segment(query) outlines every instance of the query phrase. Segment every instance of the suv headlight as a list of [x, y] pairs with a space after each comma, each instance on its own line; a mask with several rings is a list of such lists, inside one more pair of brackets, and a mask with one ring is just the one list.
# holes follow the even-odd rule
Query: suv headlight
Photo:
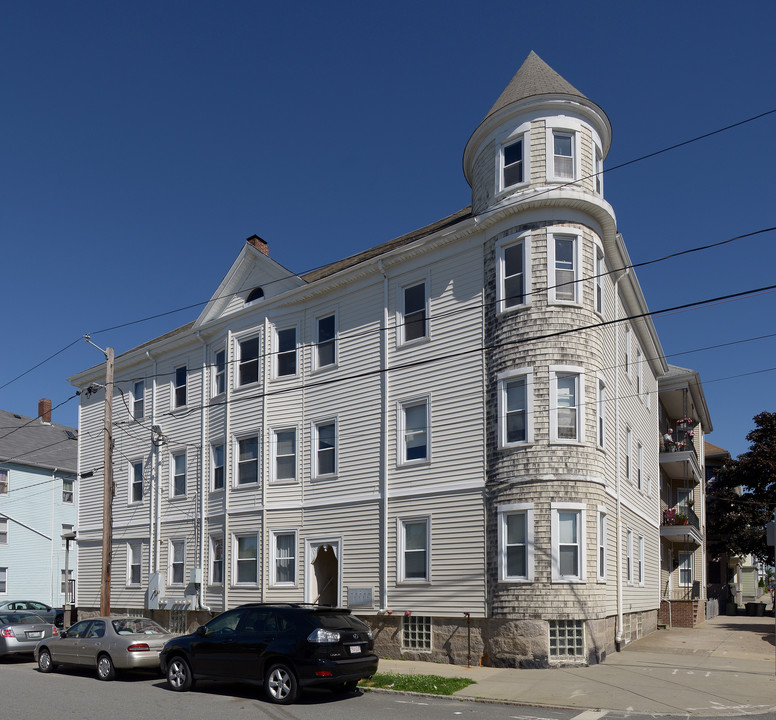
[[323, 628], [318, 628], [310, 634], [307, 638], [309, 642], [319, 644], [329, 644], [338, 643], [340, 640], [340, 633], [331, 631]]

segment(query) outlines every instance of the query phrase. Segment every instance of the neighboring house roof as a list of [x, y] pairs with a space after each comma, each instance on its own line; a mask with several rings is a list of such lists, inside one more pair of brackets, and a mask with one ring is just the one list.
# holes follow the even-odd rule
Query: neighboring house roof
[[44, 423], [38, 418], [30, 418], [6, 411], [0, 409], [0, 462], [54, 469], [68, 473], [75, 473], [77, 469], [77, 428], [51, 423]]
[[704, 441], [704, 455], [706, 458], [719, 456], [726, 457], [730, 457], [730, 453], [726, 450], [707, 441]]

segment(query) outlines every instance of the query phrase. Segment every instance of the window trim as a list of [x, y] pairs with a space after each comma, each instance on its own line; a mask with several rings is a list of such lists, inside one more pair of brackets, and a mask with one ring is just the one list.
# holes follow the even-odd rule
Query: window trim
[[[208, 586], [223, 587], [225, 578], [225, 545], [223, 532], [217, 532], [209, 535], [208, 542]], [[214, 581], [214, 567], [216, 562], [220, 562], [221, 568], [221, 581]], [[215, 548], [215, 542], [221, 540], [221, 555], [220, 560], [216, 559]]]
[[[299, 343], [300, 335], [298, 322], [289, 324], [279, 325], [273, 325], [272, 342], [272, 350], [274, 358], [272, 365], [272, 378], [275, 380], [287, 380], [297, 378], [300, 372], [299, 363]], [[290, 330], [294, 330], [294, 345], [293, 350], [280, 351], [280, 333], [285, 332]], [[294, 372], [280, 374], [280, 364], [281, 354], [285, 356], [293, 354], [294, 362]]]
[[638, 585], [643, 587], [645, 584], [645, 567], [644, 563], [645, 555], [645, 535], [639, 534], [637, 538], [638, 542], [637, 568], [636, 579]]
[[[231, 581], [230, 585], [233, 587], [259, 587], [259, 571], [260, 541], [258, 533], [246, 533], [236, 532], [232, 534], [232, 568]], [[239, 581], [239, 575], [238, 571], [240, 558], [239, 557], [239, 540], [246, 538], [253, 538], [256, 543], [256, 551], [254, 580], [249, 582], [243, 581]]]
[[[419, 515], [418, 516], [404, 517], [397, 518], [397, 545], [398, 549], [397, 558], [397, 584], [431, 584], [431, 564], [430, 560], [431, 552], [431, 515]], [[425, 566], [423, 578], [406, 578], [406, 525], [425, 523]]]
[[[226, 445], [221, 439], [210, 443], [210, 492], [221, 492], [225, 490], [226, 486]], [[222, 470], [221, 487], [216, 487], [216, 479], [215, 474], [218, 467]], [[222, 456], [221, 461], [221, 465], [217, 465], [216, 450], [220, 446]]]
[[[142, 504], [145, 498], [144, 478], [145, 470], [145, 464], [142, 458], [138, 460], [130, 460], [129, 464], [128, 501], [127, 505], [138, 505]], [[134, 499], [134, 491], [137, 484], [136, 473], [136, 466], [140, 465], [140, 499]]]
[[7, 595], [8, 579], [8, 567], [3, 565], [0, 569], [0, 595]]
[[626, 543], [625, 550], [626, 554], [625, 563], [625, 583], [628, 585], [633, 585], [634, 569], [634, 555], [633, 530], [630, 528], [626, 528]]
[[[339, 357], [339, 332], [338, 313], [335, 311], [319, 314], [314, 319], [314, 323], [315, 341], [312, 353], [312, 371], [315, 372], [329, 370], [338, 367]], [[333, 318], [334, 325], [332, 338], [321, 341], [320, 332], [321, 330], [320, 325], [321, 321], [329, 319]], [[333, 348], [333, 361], [322, 365], [320, 362], [320, 351], [321, 345], [331, 343]]]
[[[549, 305], [581, 306], [583, 297], [581, 268], [582, 262], [582, 236], [578, 233], [573, 232], [572, 228], [556, 227], [547, 229], [547, 280], [548, 296], [547, 301]], [[572, 267], [573, 279], [571, 285], [573, 297], [569, 299], [558, 296], [558, 289], [556, 259], [556, 240], [568, 240], [572, 242], [573, 269]]]
[[[399, 456], [397, 459], [397, 465], [401, 467], [406, 466], [414, 466], [427, 464], [431, 463], [431, 414], [430, 410], [431, 404], [429, 394], [425, 396], [398, 402], [398, 430], [399, 434], [398, 443]], [[407, 459], [407, 442], [406, 409], [425, 405], [426, 424], [425, 431], [425, 456], [422, 458]]]
[[[213, 351], [212, 382], [211, 397], [214, 398], [225, 394], [227, 385], [227, 354], [226, 347], [221, 347]], [[219, 355], [223, 355], [223, 360], [219, 362]]]
[[[429, 342], [431, 338], [430, 315], [430, 278], [427, 274], [424, 278], [417, 278], [408, 282], [402, 283], [399, 289], [399, 308], [396, 319], [397, 333], [397, 344], [399, 347], [410, 346], [422, 343]], [[423, 324], [424, 324], [423, 335], [415, 338], [406, 339], [406, 329], [407, 325], [406, 318], [406, 292], [411, 289], [423, 284], [424, 289]]]
[[[232, 477], [231, 488], [255, 488], [259, 486], [261, 481], [261, 457], [262, 453], [261, 434], [257, 432], [233, 436], [233, 442], [232, 446], [234, 459], [232, 473]], [[240, 442], [255, 439], [257, 448], [255, 461], [256, 467], [256, 481], [240, 482], [240, 471], [242, 464], [240, 457]]]
[[0, 478], [5, 478], [0, 481], [0, 495], [8, 495], [10, 491], [10, 481], [11, 477], [10, 473], [10, 469], [6, 468], [0, 467]]
[[624, 474], [626, 481], [631, 481], [632, 476], [633, 462], [632, 458], [633, 446], [632, 429], [628, 426], [625, 427], [625, 448], [624, 457], [625, 465]]
[[[167, 586], [172, 587], [185, 587], [186, 583], [186, 538], [168, 538], [168, 571]], [[182, 579], [179, 583], [174, 581], [175, 549], [176, 544], [182, 545], [183, 556], [182, 565]]]
[[[65, 504], [70, 505], [74, 504], [75, 494], [75, 478], [62, 477], [62, 503]], [[69, 490], [66, 490], [66, 485], [69, 484]], [[66, 499], [68, 495], [70, 499]]]
[[[535, 581], [534, 554], [534, 503], [516, 503], [498, 506], [497, 510], [498, 522], [498, 577], [500, 583], [530, 583]], [[525, 530], [526, 576], [511, 576], [507, 574], [507, 523], [509, 516], [520, 515], [525, 516]]]
[[[270, 545], [270, 586], [283, 588], [294, 587], [298, 587], [299, 575], [299, 546], [298, 531], [295, 529], [279, 529], [270, 531], [271, 540]], [[279, 559], [277, 552], [277, 540], [279, 536], [289, 536], [293, 536], [293, 543], [294, 553], [291, 559], [293, 560], [293, 580], [280, 582], [277, 578], [277, 563]]]
[[[245, 388], [251, 388], [257, 386], [261, 380], [261, 335], [255, 333], [239, 337], [235, 337], [234, 386], [236, 391]], [[243, 359], [243, 343], [256, 342], [256, 357], [245, 361]], [[244, 366], [255, 365], [256, 371], [256, 379], [249, 382], [242, 383], [242, 372]]]
[[[10, 532], [10, 525], [8, 517], [0, 517], [0, 546], [8, 546], [10, 538], [9, 536]], [[2, 528], [4, 525], [4, 531]], [[4, 538], [4, 541], [1, 539]]]
[[[270, 481], [275, 484], [290, 484], [297, 483], [299, 479], [299, 432], [297, 426], [283, 426], [281, 427], [274, 427], [270, 429], [271, 454]], [[280, 457], [278, 453], [278, 433], [291, 433], [292, 431], [294, 436], [293, 440], [294, 444], [293, 457], [293, 477], [278, 477], [278, 461]], [[289, 457], [289, 455], [284, 455], [281, 457]]]
[[[563, 502], [551, 502], [551, 582], [568, 583], [586, 583], [586, 505], [581, 503]], [[579, 574], [565, 576], [560, 574], [560, 555], [559, 512], [573, 512], [578, 513], [576, 545], [578, 549], [577, 557]]]
[[[142, 587], [143, 553], [143, 545], [142, 540], [128, 540], [126, 544], [126, 568], [125, 587]], [[137, 582], [133, 581], [132, 576], [132, 570], [136, 565], [140, 573]]]
[[[550, 404], [549, 410], [550, 440], [551, 444], [578, 445], [585, 444], [585, 405], [584, 401], [585, 385], [585, 375], [584, 368], [577, 366], [554, 365], [549, 366]], [[558, 411], [561, 409], [558, 404], [558, 394], [557, 381], [560, 376], [576, 376], [576, 393], [575, 404], [577, 421], [575, 438], [558, 438]]]
[[594, 310], [601, 318], [605, 318], [606, 298], [606, 290], [605, 279], [607, 276], [605, 255], [603, 250], [597, 242], [594, 242]]
[[606, 450], [606, 420], [607, 416], [606, 409], [606, 380], [602, 375], [598, 374], [597, 379], [596, 416], [596, 436], [597, 447], [602, 450]]
[[[339, 424], [337, 416], [313, 422], [311, 435], [313, 440], [311, 451], [311, 473], [313, 479], [332, 479], [337, 477], [339, 472], [338, 460], [339, 442]], [[333, 472], [329, 473], [320, 473], [320, 460], [319, 455], [321, 451], [319, 431], [322, 426], [334, 425], [334, 443], [333, 450], [334, 460], [333, 464], [334, 468]]]
[[[580, 132], [583, 126], [581, 122], [567, 116], [562, 117], [548, 118], [545, 121], [545, 152], [546, 178], [548, 182], [556, 182], [564, 184], [570, 184], [578, 182], [582, 176], [580, 166]], [[571, 137], [572, 177], [564, 177], [557, 174], [555, 164], [555, 135]]]
[[[134, 420], [139, 420], [145, 418], [145, 379], [141, 379], [133, 381], [132, 392], [132, 411], [131, 415]], [[140, 392], [138, 394], [138, 386], [141, 386]], [[140, 408], [138, 413], [138, 404]]]
[[[678, 575], [677, 581], [678, 583], [678, 587], [692, 587], [694, 583], [694, 578], [695, 574], [694, 569], [695, 562], [694, 557], [694, 552], [690, 551], [678, 550], [678, 565], [677, 569]], [[682, 570], [683, 570], [682, 556], [686, 556], [688, 560], [687, 567], [683, 569], [689, 571], [689, 582], [682, 582]]]
[[[173, 409], [185, 408], [188, 403], [188, 368], [186, 363], [175, 367], [171, 384], [171, 396], [172, 402], [171, 404]], [[182, 390], [184, 395], [184, 402], [178, 404], [178, 396], [179, 390]], [[184, 376], [184, 382], [180, 385], [178, 376], [180, 370], [183, 370]]]
[[[188, 494], [188, 454], [186, 449], [181, 450], [170, 451], [169, 480], [170, 478], [169, 491], [169, 499], [185, 499]], [[177, 492], [176, 483], [178, 476], [176, 473], [177, 469], [177, 459], [183, 456], [183, 482], [184, 490], [181, 494]]]
[[[498, 374], [497, 379], [498, 445], [499, 449], [505, 449], [528, 446], [534, 442], [533, 369], [529, 367], [521, 367]], [[525, 380], [525, 440], [509, 442], [507, 438], [507, 386], [512, 382], [521, 378]]]
[[597, 581], [600, 583], [606, 583], [607, 579], [608, 553], [608, 513], [605, 507], [599, 506], [597, 510]]
[[604, 187], [603, 153], [600, 144], [594, 140], [593, 145], [593, 189], [596, 194], [603, 197], [604, 193], [603, 187]]
[[[496, 258], [496, 314], [502, 314], [519, 311], [525, 309], [531, 305], [532, 282], [531, 277], [531, 234], [529, 230], [516, 235], [511, 235], [496, 242], [495, 248]], [[517, 246], [522, 246], [522, 260], [523, 270], [522, 291], [523, 295], [521, 303], [508, 306], [507, 302], [508, 298], [506, 288], [506, 251]]]

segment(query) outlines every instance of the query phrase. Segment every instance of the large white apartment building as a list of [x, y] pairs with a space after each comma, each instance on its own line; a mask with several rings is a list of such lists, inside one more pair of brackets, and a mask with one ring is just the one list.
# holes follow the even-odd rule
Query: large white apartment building
[[[115, 362], [111, 607], [171, 613], [167, 621], [193, 623], [246, 601], [315, 602], [348, 606], [373, 626], [379, 655], [529, 667], [569, 661], [597, 662], [618, 645], [655, 628], [666, 578], [661, 576], [660, 378], [669, 370], [605, 191], [601, 173], [611, 140], [611, 126], [604, 112], [532, 53], [467, 142], [462, 165], [472, 189], [472, 206], [427, 227], [300, 276], [274, 262], [263, 239], [251, 236], [196, 321], [120, 355]], [[78, 606], [83, 613], [100, 605], [103, 480], [103, 391], [81, 394], [79, 447]], [[70, 379], [80, 389], [105, 380], [99, 365]]]

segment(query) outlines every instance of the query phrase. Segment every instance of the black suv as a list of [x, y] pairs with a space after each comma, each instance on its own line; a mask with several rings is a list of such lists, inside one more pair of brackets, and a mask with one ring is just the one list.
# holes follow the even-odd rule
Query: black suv
[[164, 646], [160, 656], [161, 668], [172, 691], [186, 691], [199, 679], [241, 681], [262, 684], [269, 700], [275, 703], [288, 704], [293, 702], [301, 688], [315, 686], [345, 692], [354, 690], [359, 680], [371, 677], [377, 671], [378, 659], [373, 652], [373, 635], [365, 624], [351, 615], [349, 609], [297, 604], [248, 604], [222, 613], [193, 633], [173, 639]]

